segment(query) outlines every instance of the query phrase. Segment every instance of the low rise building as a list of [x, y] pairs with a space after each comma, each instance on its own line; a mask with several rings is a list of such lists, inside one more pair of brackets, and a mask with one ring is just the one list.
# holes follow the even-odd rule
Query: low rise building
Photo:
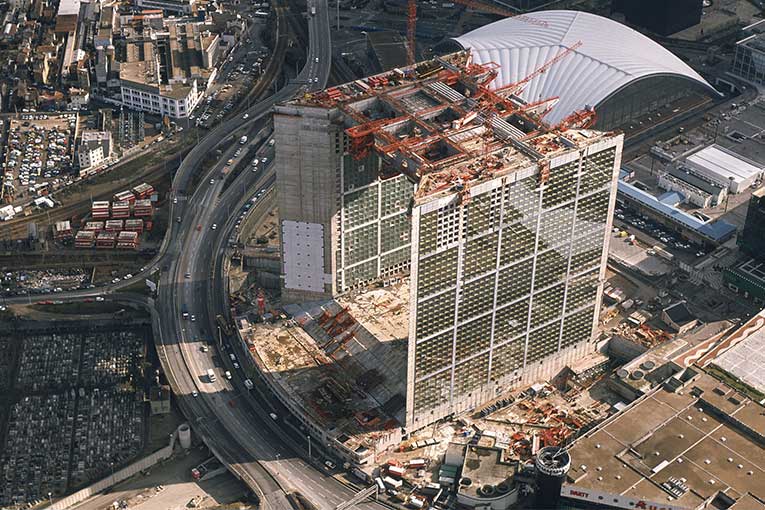
[[765, 408], [727, 384], [696, 367], [684, 369], [631, 404], [622, 412], [615, 415], [576, 440], [568, 450], [571, 458], [571, 466], [561, 492], [567, 507], [592, 508], [690, 510], [709, 508], [751, 508], [745, 504], [765, 499], [765, 464], [757, 453], [765, 447]]
[[103, 164], [110, 158], [112, 150], [112, 142], [111, 133], [107, 131], [84, 131], [81, 138], [80, 145], [78, 149], [78, 160], [81, 174], [99, 166]]
[[518, 502], [519, 490], [513, 479], [519, 467], [518, 461], [510, 462], [503, 460], [505, 450], [497, 448], [475, 445], [468, 445], [466, 451], [460, 480], [457, 486], [457, 501], [461, 508], [479, 509], [504, 510], [511, 508]]
[[678, 334], [682, 334], [695, 327], [698, 321], [691, 313], [688, 308], [686, 301], [680, 301], [667, 307], [662, 310], [662, 320], [668, 325], [674, 329]]
[[165, 12], [169, 13], [184, 14], [189, 14], [192, 12], [195, 2], [194, 0], [136, 0], [135, 2], [136, 6], [145, 9], [160, 9]]
[[216, 75], [214, 66], [220, 55], [220, 37], [208, 31], [202, 22], [169, 19], [159, 24], [155, 21], [142, 24], [137, 21], [136, 27], [124, 30], [127, 41], [126, 61], [119, 64], [119, 78], [120, 100], [127, 107], [173, 118], [184, 118], [189, 116]]
[[727, 189], [731, 193], [740, 193], [751, 187], [757, 182], [761, 180], [763, 175], [763, 169], [761, 165], [719, 145], [713, 144], [694, 153], [686, 158], [685, 164], [691, 171], [699, 176]]

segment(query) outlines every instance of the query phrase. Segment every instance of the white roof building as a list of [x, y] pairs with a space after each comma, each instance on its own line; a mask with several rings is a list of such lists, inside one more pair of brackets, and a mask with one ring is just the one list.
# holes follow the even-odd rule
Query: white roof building
[[738, 193], [744, 191], [753, 185], [755, 181], [762, 179], [763, 169], [760, 165], [718, 145], [714, 144], [699, 150], [686, 158], [686, 164], [694, 172], [726, 188], [732, 193]]
[[533, 24], [514, 17], [498, 21], [472, 31], [455, 39], [462, 47], [471, 49], [475, 60], [479, 63], [495, 62], [500, 65], [499, 74], [492, 85], [499, 87], [520, 81], [561, 52], [581, 41], [582, 45], [526, 85], [522, 97], [530, 102], [559, 96], [559, 101], [545, 119], [553, 125], [574, 111], [590, 106], [594, 107], [636, 81], [655, 76], [673, 76], [687, 79], [713, 94], [717, 94], [714, 88], [684, 62], [652, 40], [628, 27], [610, 19], [584, 12], [561, 10], [531, 12], [524, 16], [537, 20]]

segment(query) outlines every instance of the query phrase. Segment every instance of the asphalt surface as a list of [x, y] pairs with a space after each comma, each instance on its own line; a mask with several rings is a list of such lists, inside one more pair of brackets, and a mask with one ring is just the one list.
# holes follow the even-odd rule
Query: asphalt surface
[[[59, 299], [77, 299], [99, 295], [115, 300], [145, 302], [145, 298], [114, 292], [161, 270], [157, 301], [149, 300], [157, 338], [158, 353], [179, 405], [190, 421], [195, 433], [200, 434], [213, 452], [260, 497], [263, 508], [291, 509], [284, 492], [298, 490], [321, 509], [330, 509], [352, 497], [354, 492], [335, 479], [317, 470], [297, 456], [290, 446], [283, 444], [285, 437], [274, 433], [274, 424], [267, 424], [268, 413], [248, 396], [249, 403], [243, 399], [242, 375], [236, 374], [236, 388], [225, 378], [221, 362], [226, 353], [213, 348], [204, 353], [200, 347], [207, 341], [213, 342], [214, 310], [224, 302], [224, 297], [214, 295], [209, 291], [215, 284], [212, 272], [215, 256], [219, 255], [246, 198], [273, 186], [273, 172], [264, 164], [254, 173], [248, 166], [224, 192], [224, 181], [219, 178], [225, 160], [232, 156], [242, 134], [252, 135], [266, 125], [265, 118], [275, 104], [289, 99], [302, 91], [323, 89], [328, 81], [331, 59], [331, 44], [327, 0], [309, 0], [316, 9], [316, 16], [307, 15], [309, 30], [309, 46], [306, 64], [298, 76], [275, 94], [248, 109], [246, 117], [241, 115], [218, 126], [199, 142], [182, 162], [173, 179], [173, 201], [169, 218], [181, 218], [181, 222], [171, 221], [159, 253], [152, 264], [129, 280], [103, 289], [93, 289], [59, 294]], [[226, 147], [218, 163], [202, 177], [193, 193], [189, 194], [193, 178], [205, 156], [221, 146]], [[218, 378], [212, 383], [205, 375], [208, 368], [213, 368]], [[182, 307], [195, 317], [195, 321], [182, 319]], [[249, 142], [251, 146], [263, 142], [265, 138], [262, 133]], [[377, 504], [367, 503], [360, 508], [379, 508]], [[7, 299], [8, 304], [28, 298]], [[213, 230], [213, 223], [223, 228]]]

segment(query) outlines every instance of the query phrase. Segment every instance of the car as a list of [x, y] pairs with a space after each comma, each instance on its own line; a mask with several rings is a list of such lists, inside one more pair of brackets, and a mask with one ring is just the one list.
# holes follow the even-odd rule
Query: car
[[213, 223], [215, 224], [212, 224], [211, 228], [212, 230], [216, 230], [217, 228], [217, 224]]
[[105, 298], [101, 296], [96, 296], [95, 300], [97, 301], [95, 302], [101, 302], [105, 301]]
[[225, 373], [224, 374], [227, 380], [231, 380], [232, 379], [232, 375], [230, 371], [225, 371]]
[[204, 353], [208, 352], [209, 350], [209, 348], [205, 345], [203, 345], [200, 347], [200, 351]]
[[249, 118], [249, 114], [245, 113], [242, 118], [244, 119], [242, 120], [247, 120]]
[[184, 278], [189, 279], [190, 279], [191, 275], [191, 274], [187, 272], [186, 274], [185, 272]]
[[193, 322], [195, 322], [196, 318], [195, 320], [195, 315], [192, 314], [190, 317], [190, 320]]
[[325, 460], [324, 465], [330, 470], [332, 470], [336, 468], [336, 464], [333, 462], [329, 460]]
[[132, 278], [133, 276], [132, 274], [128, 273], [129, 274], [125, 275], [123, 279], [126, 280], [128, 280]]
[[272, 412], [273, 413], [269, 413], [269, 416], [274, 420], [278, 420], [278, 416], [274, 413]]
[[122, 280], [119, 278], [114, 278], [111, 282], [115, 284], [120, 282]]
[[198, 393], [195, 389], [193, 392], [192, 390], [192, 397], [197, 398], [199, 394]]
[[268, 159], [267, 157], [263, 157], [260, 162], [264, 164], [267, 163]]
[[314, 61], [317, 63], [319, 62], [319, 57], [315, 57]]
[[240, 366], [237, 362], [233, 362], [233, 365], [235, 369], [239, 369], [240, 367]]
[[215, 179], [213, 178], [214, 179], [210, 179], [209, 184], [212, 185], [215, 183]]
[[173, 200], [173, 204], [177, 204], [178, 202], [178, 201], [177, 197], [174, 197]]
[[181, 218], [179, 215], [176, 219], [177, 224], [178, 223], [181, 223]]

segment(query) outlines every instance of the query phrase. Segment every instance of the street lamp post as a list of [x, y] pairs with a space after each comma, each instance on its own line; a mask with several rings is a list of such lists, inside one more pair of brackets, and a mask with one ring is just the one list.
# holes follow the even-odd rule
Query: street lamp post
[[49, 491], [47, 494], [49, 499], [49, 504], [52, 505], [52, 492]]
[[308, 447], [308, 451], [309, 463], [311, 459], [312, 461], [311, 442], [311, 436], [309, 435], [307, 435]]

